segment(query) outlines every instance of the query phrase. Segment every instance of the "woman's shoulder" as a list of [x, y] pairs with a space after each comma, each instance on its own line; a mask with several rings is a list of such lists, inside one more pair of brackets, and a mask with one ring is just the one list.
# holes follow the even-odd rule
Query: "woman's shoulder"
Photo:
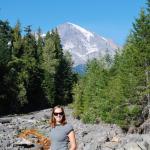
[[65, 123], [65, 127], [67, 132], [68, 133], [74, 130], [72, 124], [68, 123], [66, 125]]
[[65, 127], [69, 128], [73, 128], [73, 125], [69, 123], [67, 123], [66, 122]]

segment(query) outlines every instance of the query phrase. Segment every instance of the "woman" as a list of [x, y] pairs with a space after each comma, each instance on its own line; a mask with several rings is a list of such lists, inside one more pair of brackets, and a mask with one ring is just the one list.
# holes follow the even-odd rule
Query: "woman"
[[[52, 111], [52, 115], [50, 124], [51, 126], [50, 137], [51, 143], [50, 150], [76, 150], [76, 142], [75, 135], [72, 125], [67, 123], [63, 107], [59, 106], [55, 106]], [[70, 142], [70, 146], [68, 145]]]

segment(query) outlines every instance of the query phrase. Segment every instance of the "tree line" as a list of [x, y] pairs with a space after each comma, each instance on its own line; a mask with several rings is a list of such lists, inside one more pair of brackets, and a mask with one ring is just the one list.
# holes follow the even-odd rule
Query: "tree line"
[[141, 10], [138, 18], [134, 20], [133, 26], [129, 35], [122, 49], [116, 51], [114, 58], [113, 58], [107, 54], [102, 58], [92, 60], [87, 64], [87, 68], [86, 73], [79, 81], [74, 87], [74, 101], [73, 105], [74, 109], [74, 115], [82, 120], [87, 123], [95, 123], [100, 121], [104, 121], [110, 123], [114, 123], [119, 124], [122, 128], [127, 128], [130, 126], [138, 126], [149, 116], [150, 112], [150, 0], [147, 0], [147, 8]]
[[71, 57], [69, 53], [63, 53], [63, 51], [59, 35], [56, 28], [50, 32], [47, 32], [46, 36], [43, 39], [40, 27], [35, 35], [33, 33], [30, 25], [24, 28], [24, 34], [22, 34], [21, 29], [21, 25], [19, 20], [14, 27], [11, 27], [8, 21], [0, 20], [0, 114], [2, 115], [12, 113], [17, 113], [26, 112], [39, 109], [51, 107], [58, 104], [65, 105], [72, 102], [72, 90], [73, 84], [76, 79], [76, 75], [72, 71], [72, 62]]

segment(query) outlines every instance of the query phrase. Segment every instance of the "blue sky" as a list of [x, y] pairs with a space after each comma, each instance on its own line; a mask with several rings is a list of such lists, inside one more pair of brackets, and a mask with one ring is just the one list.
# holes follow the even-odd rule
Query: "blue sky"
[[78, 25], [107, 38], [112, 39], [116, 43], [122, 46], [124, 43], [132, 27], [132, 23], [134, 22], [135, 18], [137, 18], [141, 9], [145, 7], [146, 0], [1, 0], [0, 5], [0, 19], [4, 20], [8, 19], [8, 20], [13, 27], [19, 19], [23, 28], [28, 25], [32, 25], [33, 31], [36, 31], [39, 26], [43, 30], [41, 31], [46, 32], [51, 29], [56, 27], [56, 26], [66, 22], [71, 22]]

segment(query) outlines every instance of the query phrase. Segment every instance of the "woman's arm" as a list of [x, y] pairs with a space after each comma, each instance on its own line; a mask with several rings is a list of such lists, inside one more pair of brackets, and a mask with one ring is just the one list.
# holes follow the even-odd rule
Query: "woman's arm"
[[70, 143], [70, 149], [68, 150], [76, 150], [77, 147], [75, 135], [74, 131], [71, 131], [68, 135]]

